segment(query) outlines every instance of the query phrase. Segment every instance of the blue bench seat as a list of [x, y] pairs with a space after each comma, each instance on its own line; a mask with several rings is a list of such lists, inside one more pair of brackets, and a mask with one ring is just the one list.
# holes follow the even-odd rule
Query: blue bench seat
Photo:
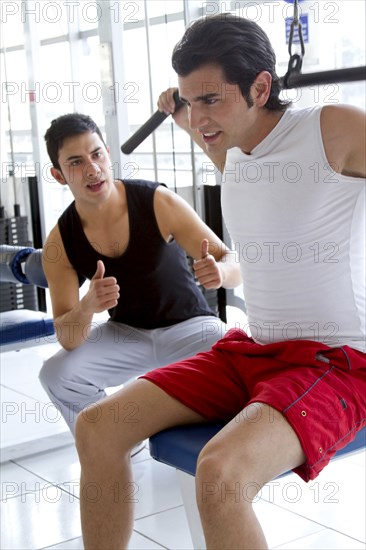
[[50, 336], [54, 335], [55, 332], [52, 318], [43, 312], [24, 309], [5, 311], [0, 314], [1, 321], [0, 328], [0, 345], [4, 351], [3, 346], [15, 346], [24, 347], [28, 344], [35, 344], [40, 343], [41, 339]]
[[[27, 347], [34, 346], [56, 340], [47, 338], [56, 334], [52, 318], [45, 312], [26, 308], [33, 307], [20, 299], [21, 307], [11, 308], [0, 313], [0, 341], [1, 351], [19, 350]], [[0, 244], [0, 283], [11, 283], [16, 287], [20, 285], [47, 288], [47, 281], [44, 274], [42, 264], [42, 250], [14, 245]]]
[[[150, 438], [149, 442], [150, 452], [151, 456], [158, 461], [174, 467], [186, 473], [194, 476], [196, 472], [196, 465], [199, 453], [206, 444], [219, 430], [223, 428], [224, 424], [196, 424], [194, 425], [186, 425], [168, 429], [158, 433]], [[334, 458], [342, 456], [366, 447], [366, 427], [356, 434], [355, 439], [337, 453]]]

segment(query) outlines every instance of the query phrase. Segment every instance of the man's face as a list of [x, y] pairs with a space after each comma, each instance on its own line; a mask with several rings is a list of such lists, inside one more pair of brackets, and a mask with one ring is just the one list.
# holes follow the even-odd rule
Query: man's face
[[206, 145], [208, 152], [221, 152], [233, 147], [241, 147], [244, 151], [247, 146], [247, 138], [252, 134], [255, 117], [253, 109], [249, 107], [242, 95], [238, 85], [227, 83], [222, 70], [220, 66], [211, 64], [203, 66], [184, 77], [180, 76], [178, 78], [180, 96], [188, 105], [190, 127], [200, 133]]
[[61, 171], [54, 168], [51, 171], [54, 177], [62, 184], [68, 184], [76, 200], [89, 202], [98, 203], [109, 195], [109, 191], [113, 182], [113, 174], [111, 168], [109, 153], [100, 137], [95, 133], [88, 132], [65, 139], [59, 151], [58, 159]]

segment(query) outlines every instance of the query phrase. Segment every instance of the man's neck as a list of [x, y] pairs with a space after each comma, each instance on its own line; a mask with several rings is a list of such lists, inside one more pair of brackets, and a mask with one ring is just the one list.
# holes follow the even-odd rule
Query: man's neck
[[267, 109], [262, 109], [261, 113], [258, 117], [255, 124], [255, 131], [248, 135], [243, 143], [240, 148], [244, 154], [250, 155], [254, 148], [258, 146], [273, 130], [277, 125], [281, 119], [284, 114], [284, 111], [271, 111]]
[[76, 203], [76, 209], [84, 227], [95, 228], [93, 227], [109, 226], [113, 225], [121, 216], [127, 207], [125, 188], [121, 180], [116, 180], [109, 196], [108, 199], [101, 203], [97, 204], [81, 204]]

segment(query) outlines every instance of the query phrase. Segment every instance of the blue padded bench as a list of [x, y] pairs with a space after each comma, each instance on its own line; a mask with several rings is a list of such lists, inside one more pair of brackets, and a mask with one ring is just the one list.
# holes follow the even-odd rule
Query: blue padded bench
[[[17, 350], [23, 348], [38, 345], [42, 343], [47, 343], [47, 337], [53, 336], [55, 332], [52, 318], [44, 312], [27, 309], [14, 309], [0, 313], [0, 343], [1, 351]], [[0, 249], [0, 283], [8, 283], [30, 285], [46, 288], [47, 283], [42, 266], [42, 250], [28, 247], [1, 244]]]
[[[149, 441], [150, 453], [154, 459], [177, 469], [186, 514], [190, 530], [193, 545], [196, 550], [205, 548], [204, 538], [195, 499], [195, 489], [194, 478], [198, 456], [201, 450], [210, 439], [222, 428], [225, 424], [198, 424], [194, 425], [188, 425], [167, 429], [152, 436]], [[366, 447], [366, 427], [357, 433], [355, 439], [335, 455], [332, 460], [349, 455]]]
[[41, 343], [42, 339], [51, 336], [55, 334], [53, 320], [43, 312], [24, 309], [14, 310], [1, 313], [0, 336], [0, 341], [1, 351], [6, 351], [23, 348], [32, 345], [36, 345]]
[[[150, 453], [153, 458], [168, 465], [172, 466], [186, 473], [194, 476], [196, 472], [196, 464], [200, 451], [217, 432], [224, 427], [224, 424], [200, 424], [198, 425], [188, 425], [167, 429], [151, 437], [149, 441]], [[333, 459], [346, 455], [366, 447], [366, 427], [364, 429], [358, 432], [354, 440], [336, 454]]]

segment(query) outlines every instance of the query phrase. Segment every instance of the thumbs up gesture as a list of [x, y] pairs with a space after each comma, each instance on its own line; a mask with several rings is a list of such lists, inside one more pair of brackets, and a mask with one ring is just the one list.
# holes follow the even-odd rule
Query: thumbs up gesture
[[112, 308], [116, 306], [120, 295], [119, 292], [119, 286], [115, 277], [110, 276], [104, 278], [105, 270], [104, 262], [98, 259], [96, 272], [91, 280], [88, 292], [85, 297], [84, 303], [87, 309], [92, 313], [98, 313]]
[[105, 267], [103, 262], [102, 260], [98, 260], [97, 263], [97, 269], [92, 279], [92, 280], [103, 279], [105, 271]]
[[193, 265], [193, 269], [197, 278], [199, 282], [204, 288], [209, 289], [216, 289], [222, 286], [223, 279], [221, 270], [213, 255], [209, 254], [209, 242], [207, 239], [203, 239], [201, 245], [201, 259], [195, 261]]

